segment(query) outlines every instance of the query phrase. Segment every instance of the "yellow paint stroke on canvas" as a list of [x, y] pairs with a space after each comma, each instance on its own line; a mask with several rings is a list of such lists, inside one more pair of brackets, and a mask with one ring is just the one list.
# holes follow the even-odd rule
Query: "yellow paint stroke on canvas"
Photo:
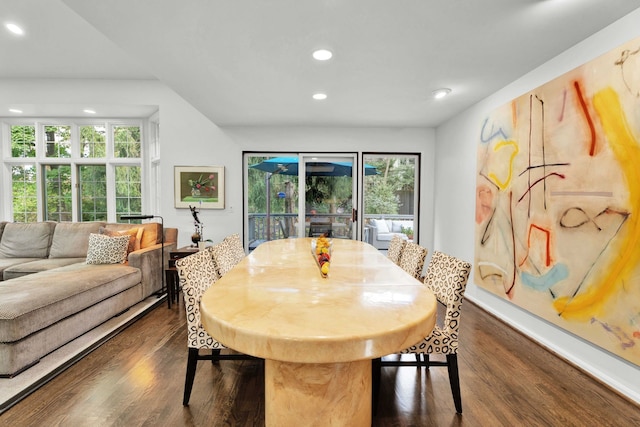
[[510, 184], [512, 179], [513, 171], [513, 167], [514, 159], [517, 154], [520, 151], [516, 142], [512, 140], [502, 140], [494, 146], [494, 153], [506, 146], [512, 146], [514, 149], [510, 157], [508, 168], [509, 168], [508, 173], [507, 179], [505, 181], [501, 181], [495, 173], [491, 172], [487, 175], [501, 190], [505, 190]]
[[617, 94], [613, 89], [607, 87], [594, 95], [593, 104], [599, 116], [605, 135], [627, 181], [629, 196], [630, 215], [625, 227], [620, 230], [621, 234], [615, 238], [619, 240], [616, 248], [617, 252], [608, 266], [603, 269], [603, 276], [599, 283], [591, 284], [586, 292], [578, 294], [574, 297], [566, 297], [558, 298], [554, 303], [555, 309], [564, 317], [586, 317], [596, 314], [597, 308], [601, 306], [605, 299], [621, 288], [622, 284], [630, 278], [632, 271], [638, 264], [640, 260], [640, 252], [637, 247], [640, 242], [640, 167], [640, 148], [629, 127]]

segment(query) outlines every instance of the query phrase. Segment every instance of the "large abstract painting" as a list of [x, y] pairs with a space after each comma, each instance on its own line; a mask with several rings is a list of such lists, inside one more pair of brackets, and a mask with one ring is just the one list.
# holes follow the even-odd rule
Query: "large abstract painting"
[[476, 284], [608, 351], [640, 366], [640, 39], [636, 39], [516, 99], [488, 115], [478, 127], [479, 142], [476, 193], [475, 278]]

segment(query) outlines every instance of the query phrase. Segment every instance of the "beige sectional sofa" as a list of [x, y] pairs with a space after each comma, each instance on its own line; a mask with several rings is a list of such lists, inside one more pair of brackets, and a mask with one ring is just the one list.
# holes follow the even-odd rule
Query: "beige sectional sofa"
[[[163, 231], [160, 224], [116, 224], [100, 222], [60, 223], [51, 222], [22, 223], [0, 222], [0, 377], [14, 376], [38, 362], [40, 358], [161, 290], [163, 269], [161, 243]], [[136, 238], [127, 238], [129, 252], [125, 263], [102, 264], [99, 252], [89, 246], [89, 237], [91, 233], [105, 235], [128, 235]], [[177, 240], [177, 228], [165, 228], [165, 261], [171, 249], [175, 249]], [[93, 254], [92, 260], [98, 264], [87, 264], [86, 259], [88, 253]]]

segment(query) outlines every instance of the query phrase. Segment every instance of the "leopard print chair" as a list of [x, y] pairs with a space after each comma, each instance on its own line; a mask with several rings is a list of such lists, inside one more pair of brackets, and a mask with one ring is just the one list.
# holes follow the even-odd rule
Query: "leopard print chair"
[[[241, 354], [221, 354], [221, 350], [227, 348], [208, 334], [201, 323], [200, 304], [203, 293], [220, 278], [217, 272], [216, 267], [209, 250], [202, 250], [186, 257], [179, 259], [175, 263], [184, 297], [188, 334], [188, 357], [183, 400], [183, 405], [188, 406], [196, 371], [197, 361], [202, 360], [210, 360], [215, 363], [220, 360], [239, 359], [246, 359], [252, 357]], [[212, 350], [211, 354], [201, 354], [200, 350], [208, 349]]]
[[[462, 409], [457, 358], [459, 329], [460, 325], [461, 307], [467, 282], [471, 269], [471, 264], [454, 257], [438, 251], [434, 251], [423, 283], [432, 290], [440, 304], [446, 308], [444, 320], [441, 326], [436, 325], [430, 335], [414, 345], [400, 352], [402, 354], [416, 354], [416, 361], [390, 360], [374, 359], [373, 373], [374, 379], [374, 400], [379, 389], [380, 371], [381, 366], [412, 366], [416, 367], [447, 366], [455, 407], [457, 413], [462, 413]], [[446, 356], [446, 361], [433, 361], [429, 359], [429, 354], [441, 354]], [[423, 360], [419, 360], [422, 354]]]
[[400, 236], [394, 235], [391, 240], [387, 252], [387, 257], [393, 262], [398, 265], [399, 265], [401, 255], [404, 248], [407, 242], [407, 241], [401, 238]]
[[401, 253], [400, 260], [398, 265], [404, 270], [417, 279], [421, 279], [425, 261], [428, 251], [427, 249], [413, 242], [407, 242], [404, 247]]
[[215, 263], [218, 273], [221, 277], [224, 275], [242, 260], [246, 256], [239, 234], [233, 234], [224, 238], [223, 241], [213, 246], [208, 248]]

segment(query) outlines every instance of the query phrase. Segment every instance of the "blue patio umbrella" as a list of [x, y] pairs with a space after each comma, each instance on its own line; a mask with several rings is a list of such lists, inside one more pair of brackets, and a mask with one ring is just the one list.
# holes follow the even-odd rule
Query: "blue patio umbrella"
[[[328, 161], [324, 162], [320, 161], [316, 162], [311, 161], [305, 163], [305, 172], [306, 176], [352, 176], [352, 162], [332, 162]], [[272, 174], [293, 175], [298, 175], [298, 157], [274, 157], [250, 166], [250, 168], [257, 169]], [[267, 203], [266, 221], [267, 227], [267, 240], [270, 240], [271, 229], [270, 222], [270, 174], [266, 177]], [[373, 166], [365, 164], [365, 175], [378, 175], [377, 169]]]
[[[305, 169], [306, 176], [352, 176], [352, 162], [325, 162], [321, 161], [315, 162], [310, 162], [306, 162]], [[298, 175], [298, 157], [275, 157], [250, 166], [252, 168], [275, 174], [292, 175]], [[377, 169], [373, 166], [365, 164], [365, 175], [378, 175]]]

